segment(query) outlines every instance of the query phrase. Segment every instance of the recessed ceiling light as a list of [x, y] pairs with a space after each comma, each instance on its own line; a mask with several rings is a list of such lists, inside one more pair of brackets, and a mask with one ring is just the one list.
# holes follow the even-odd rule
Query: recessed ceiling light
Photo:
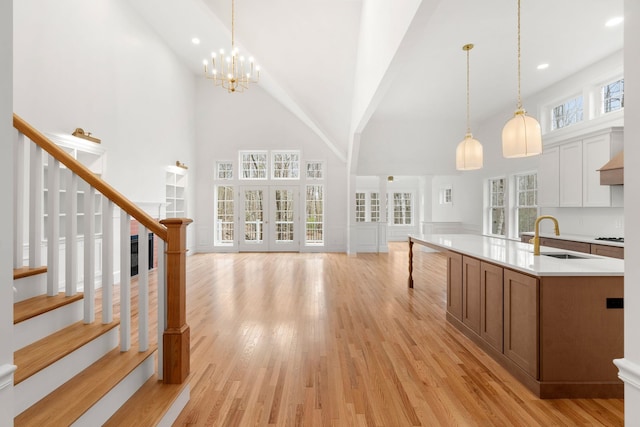
[[605, 23], [605, 26], [609, 27], [613, 27], [618, 25], [622, 23], [624, 19], [622, 16], [618, 16], [610, 19]]
[[537, 67], [538, 70], [543, 70], [548, 68], [549, 66], [549, 64], [547, 63], [542, 63], [544, 64], [539, 64]]
[[200, 39], [196, 37], [193, 37], [195, 38], [191, 38], [193, 39], [191, 40], [194, 45], [199, 45], [200, 43]]

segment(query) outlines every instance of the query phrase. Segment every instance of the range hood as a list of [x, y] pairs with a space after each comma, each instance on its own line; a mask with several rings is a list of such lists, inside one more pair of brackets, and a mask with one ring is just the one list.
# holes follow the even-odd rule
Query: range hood
[[598, 170], [600, 173], [600, 185], [623, 185], [624, 177], [624, 151], [622, 151], [616, 155], [608, 162], [604, 166]]

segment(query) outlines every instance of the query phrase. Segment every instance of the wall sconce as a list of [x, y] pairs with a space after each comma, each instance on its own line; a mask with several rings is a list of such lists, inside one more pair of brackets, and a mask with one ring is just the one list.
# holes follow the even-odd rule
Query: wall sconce
[[176, 161], [176, 166], [184, 169], [188, 169], [188, 168], [185, 164], [180, 162], [181, 161]]
[[392, 176], [388, 176], [387, 179], [388, 182], [390, 183], [394, 181], [394, 177]]
[[101, 143], [101, 141], [99, 138], [93, 137], [91, 133], [90, 132], [86, 132], [81, 128], [76, 128], [72, 134], [72, 136], [78, 137], [96, 143]]

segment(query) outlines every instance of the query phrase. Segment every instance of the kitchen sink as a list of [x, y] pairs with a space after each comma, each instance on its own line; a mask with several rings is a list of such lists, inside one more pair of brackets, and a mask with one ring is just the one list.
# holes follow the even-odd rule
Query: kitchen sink
[[541, 255], [552, 257], [560, 259], [585, 259], [592, 258], [587, 256], [583, 256], [567, 253], [541, 253]]

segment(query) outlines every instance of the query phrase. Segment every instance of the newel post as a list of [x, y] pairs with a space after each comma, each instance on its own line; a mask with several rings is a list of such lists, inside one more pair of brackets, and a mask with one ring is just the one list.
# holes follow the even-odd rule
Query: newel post
[[166, 284], [167, 288], [166, 305], [167, 326], [163, 336], [164, 349], [163, 354], [164, 360], [163, 373], [164, 383], [177, 384], [183, 383], [190, 371], [190, 329], [186, 322], [186, 228], [193, 220], [185, 218], [171, 218], [160, 221], [167, 229], [166, 252]]

